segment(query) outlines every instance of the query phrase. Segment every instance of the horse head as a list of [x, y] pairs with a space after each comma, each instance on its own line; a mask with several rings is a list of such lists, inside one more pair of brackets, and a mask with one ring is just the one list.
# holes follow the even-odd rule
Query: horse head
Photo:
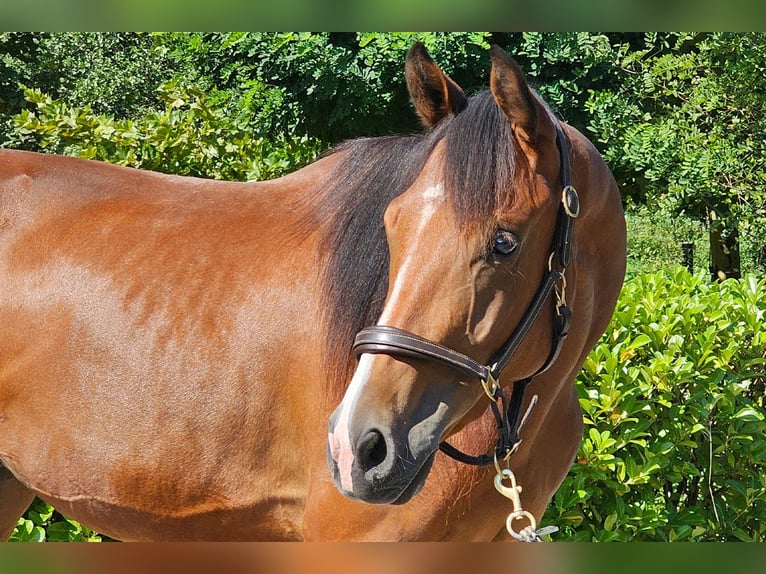
[[[579, 200], [570, 182], [570, 153], [564, 129], [528, 85], [518, 65], [498, 47], [491, 48], [490, 91], [470, 98], [436, 65], [420, 43], [411, 47], [406, 60], [406, 78], [411, 100], [428, 133], [425, 143], [431, 146], [427, 160], [412, 184], [388, 204], [383, 220], [390, 259], [387, 294], [376, 325], [359, 333], [355, 347], [359, 362], [341, 403], [330, 418], [327, 458], [337, 486], [349, 498], [372, 503], [404, 503], [421, 490], [441, 444], [487, 410], [487, 394], [496, 407], [506, 391], [549, 368], [557, 358], [569, 324], [564, 271], [571, 258], [573, 221], [579, 213]], [[513, 436], [521, 423], [518, 411], [510, 416], [504, 407], [497, 420]], [[518, 444], [517, 436], [498, 446], [496, 453], [508, 455]]]

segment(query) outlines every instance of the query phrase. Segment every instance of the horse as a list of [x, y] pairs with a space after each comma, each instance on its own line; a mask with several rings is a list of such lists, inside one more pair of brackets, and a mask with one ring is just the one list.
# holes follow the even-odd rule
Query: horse
[[514, 508], [496, 490], [495, 471], [513, 470], [526, 514], [538, 520], [573, 463], [582, 433], [582, 416], [573, 379], [609, 323], [625, 273], [625, 222], [616, 182], [595, 147], [574, 128], [558, 120], [526, 80], [517, 63], [498, 47], [491, 47], [490, 90], [468, 97], [418, 42], [406, 54], [405, 77], [411, 101], [425, 129], [419, 134], [347, 141], [295, 173], [264, 182], [230, 182], [164, 174], [71, 157], [14, 150], [0, 150], [0, 535], [7, 537], [35, 495], [89, 528], [119, 540], [510, 540], [504, 517]]

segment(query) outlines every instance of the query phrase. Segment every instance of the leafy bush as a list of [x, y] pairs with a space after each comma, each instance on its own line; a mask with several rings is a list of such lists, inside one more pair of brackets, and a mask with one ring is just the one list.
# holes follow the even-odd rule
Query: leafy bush
[[39, 499], [35, 499], [30, 508], [18, 522], [15, 530], [8, 541], [15, 542], [98, 542], [102, 541], [102, 536], [72, 520], [66, 518], [55, 511], [53, 507]]
[[332, 143], [355, 137], [407, 132], [418, 129], [418, 122], [410, 104], [404, 80], [404, 60], [408, 49], [416, 40], [423, 41], [448, 74], [455, 72], [457, 81], [467, 89], [477, 84], [477, 77], [486, 77], [490, 33], [413, 33], [409, 32], [389, 33], [294, 33], [239, 32], [235, 33], [190, 33], [163, 34], [155, 37], [156, 44], [177, 60], [179, 67], [202, 89], [212, 86], [233, 94], [253, 80], [265, 83], [281, 93], [282, 105], [266, 118], [269, 128], [275, 132], [311, 135]]
[[766, 474], [762, 471], [766, 453], [766, 418], [764, 408], [766, 349], [766, 280], [746, 279], [713, 284], [680, 269], [636, 276], [625, 285], [610, 327], [588, 358], [576, 383], [585, 420], [584, 438], [577, 461], [549, 507], [544, 522], [563, 527], [557, 540], [590, 541], [667, 541], [766, 540], [766, 526], [761, 519], [766, 512]]
[[73, 106], [89, 106], [98, 113], [108, 113], [118, 118], [137, 117], [148, 111], [162, 107], [155, 88], [163, 82], [171, 79], [175, 71], [172, 61], [161, 51], [154, 48], [153, 35], [144, 33], [111, 32], [107, 33], [79, 32], [60, 32], [38, 35], [39, 43], [33, 64], [34, 73], [22, 79], [21, 84], [27, 87], [35, 87]]
[[[26, 97], [35, 107], [34, 111], [24, 110], [14, 118], [16, 126], [13, 139], [5, 144], [20, 147], [107, 161], [128, 166], [177, 174], [232, 180], [267, 179], [283, 175], [312, 161], [321, 148], [321, 142], [306, 136], [292, 139], [285, 137], [261, 137], [256, 127], [236, 112], [234, 103], [227, 100], [216, 100], [193, 88], [172, 82], [163, 85], [159, 91], [166, 108], [162, 112], [149, 114], [137, 120], [116, 120], [108, 116], [95, 114], [88, 107], [78, 108], [53, 99], [37, 90], [26, 90]], [[268, 99], [269, 91], [262, 86], [261, 97]]]
[[0, 140], [14, 131], [9, 117], [27, 106], [24, 96], [24, 88], [35, 88], [73, 107], [88, 106], [97, 113], [107, 113], [118, 119], [135, 118], [163, 107], [155, 88], [178, 73], [176, 63], [162, 50], [154, 47], [154, 34], [138, 33], [90, 33], [77, 32], [53, 33], [0, 32]]

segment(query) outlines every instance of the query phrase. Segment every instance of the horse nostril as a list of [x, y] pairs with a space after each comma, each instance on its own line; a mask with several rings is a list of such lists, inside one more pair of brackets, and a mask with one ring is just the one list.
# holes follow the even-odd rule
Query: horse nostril
[[371, 430], [361, 438], [358, 444], [359, 463], [364, 472], [366, 472], [380, 465], [385, 461], [387, 454], [387, 450], [385, 438], [381, 432], [377, 430]]

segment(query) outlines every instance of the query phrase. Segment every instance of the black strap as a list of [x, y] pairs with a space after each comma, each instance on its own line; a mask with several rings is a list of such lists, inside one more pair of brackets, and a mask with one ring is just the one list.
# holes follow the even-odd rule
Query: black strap
[[497, 425], [498, 439], [494, 453], [475, 455], [466, 454], [445, 441], [440, 442], [439, 449], [452, 458], [462, 463], [475, 466], [484, 467], [494, 464], [495, 460], [502, 460], [512, 453], [521, 442], [519, 434], [525, 421], [521, 420], [521, 411], [527, 386], [532, 382], [532, 377], [514, 383], [513, 389], [510, 400], [506, 403], [505, 395], [498, 389], [497, 394], [497, 401], [490, 403]]
[[497, 379], [502, 371], [507, 365], [533, 326], [543, 307], [549, 299], [556, 285], [561, 279], [561, 275], [557, 270], [552, 270], [547, 273], [530, 305], [511, 336], [499, 351], [491, 362], [491, 373]]
[[560, 175], [562, 190], [562, 196], [559, 208], [558, 220], [554, 245], [554, 249], [558, 256], [558, 262], [562, 269], [569, 266], [571, 258], [571, 246], [573, 235], [574, 220], [579, 216], [580, 208], [579, 197], [571, 182], [571, 171], [569, 143], [558, 122], [555, 122], [557, 137], [557, 145], [560, 155]]

